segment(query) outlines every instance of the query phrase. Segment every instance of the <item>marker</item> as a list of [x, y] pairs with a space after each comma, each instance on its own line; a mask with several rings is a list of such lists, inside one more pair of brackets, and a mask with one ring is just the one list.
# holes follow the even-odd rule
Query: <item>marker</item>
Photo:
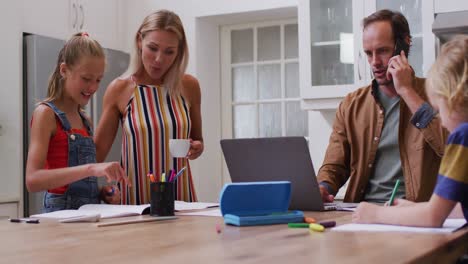
[[10, 222], [16, 223], [20, 223], [24, 221], [26, 223], [33, 224], [37, 224], [39, 223], [39, 219], [25, 218], [9, 218]]
[[288, 223], [288, 227], [291, 228], [309, 228], [310, 226], [310, 224], [308, 223]]
[[183, 171], [187, 168], [185, 167], [183, 167], [176, 175], [173, 179], [173, 181], [177, 180], [178, 176], [179, 178], [181, 174], [182, 176]]
[[169, 175], [170, 173], [169, 182], [172, 182], [174, 180], [175, 174], [175, 170], [172, 170], [171, 168]]
[[39, 223], [39, 219], [27, 219], [25, 222], [27, 223], [38, 224]]
[[304, 222], [306, 223], [310, 223], [308, 224], [312, 223], [316, 223], [316, 220], [314, 218], [310, 217], [304, 217]]
[[317, 223], [321, 225], [325, 228], [334, 227], [336, 226], [336, 222], [334, 221], [325, 221]]
[[400, 183], [400, 179], [397, 179], [389, 201], [388, 206], [391, 206], [393, 203], [397, 189], [398, 189]]
[[112, 196], [115, 192], [113, 185], [111, 188], [111, 191], [107, 192], [106, 195], [107, 196]]
[[150, 181], [154, 183], [156, 182], [156, 180], [153, 174], [150, 174], [149, 177], [150, 177]]
[[324, 231], [325, 227], [319, 224], [313, 223], [309, 225], [309, 228], [311, 231], [322, 232]]

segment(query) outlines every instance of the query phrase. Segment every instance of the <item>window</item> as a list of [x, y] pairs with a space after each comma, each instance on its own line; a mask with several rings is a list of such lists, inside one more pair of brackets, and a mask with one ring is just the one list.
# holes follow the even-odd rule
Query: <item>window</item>
[[222, 80], [223, 138], [275, 137], [282, 136], [307, 136], [307, 114], [300, 106], [298, 43], [298, 28], [296, 19], [244, 25], [227, 26], [222, 28], [221, 49]]

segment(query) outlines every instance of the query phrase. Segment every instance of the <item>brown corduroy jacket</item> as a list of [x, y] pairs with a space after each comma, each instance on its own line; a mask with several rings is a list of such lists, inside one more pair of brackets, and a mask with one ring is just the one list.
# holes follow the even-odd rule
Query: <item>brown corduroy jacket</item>
[[[336, 116], [323, 164], [318, 173], [318, 181], [327, 183], [335, 192], [349, 180], [344, 202], [360, 202], [364, 197], [370, 175], [373, 171], [373, 167], [384, 121], [384, 109], [374, 96], [372, 84], [347, 95], [340, 105], [336, 112]], [[398, 133], [400, 155], [406, 190], [406, 199], [413, 201], [427, 201], [430, 197], [434, 188], [440, 163], [448, 133], [441, 125], [438, 115], [435, 116], [426, 128], [418, 128], [411, 123], [412, 114], [405, 102], [400, 100], [400, 115]], [[414, 77], [413, 87], [423, 100], [428, 101], [425, 89], [425, 80]]]

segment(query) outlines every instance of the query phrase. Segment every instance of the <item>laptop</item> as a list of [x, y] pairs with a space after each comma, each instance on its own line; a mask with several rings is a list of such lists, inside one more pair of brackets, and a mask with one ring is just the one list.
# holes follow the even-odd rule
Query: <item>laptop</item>
[[280, 181], [291, 181], [292, 194], [289, 209], [294, 210], [316, 211], [331, 210], [338, 209], [332, 204], [325, 207], [322, 201], [316, 176], [310, 156], [308, 144], [304, 137], [279, 137], [275, 138], [256, 138], [234, 139], [224, 139], [220, 141], [222, 149], [232, 182]]

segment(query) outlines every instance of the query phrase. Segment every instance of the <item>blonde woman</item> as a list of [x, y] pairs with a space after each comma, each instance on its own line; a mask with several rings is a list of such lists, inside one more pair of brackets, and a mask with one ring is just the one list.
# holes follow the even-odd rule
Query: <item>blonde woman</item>
[[[160, 10], [149, 15], [145, 18], [135, 34], [134, 43], [134, 49], [131, 55], [130, 64], [126, 73], [112, 82], [107, 89], [103, 101], [103, 113], [97, 129], [95, 140], [97, 147], [97, 157], [99, 162], [104, 160], [115, 138], [120, 121], [122, 128], [122, 150], [121, 163], [133, 186], [122, 186], [122, 204], [144, 204], [150, 202], [149, 181], [148, 172], [158, 175], [172, 171], [179, 171], [184, 167], [188, 167], [176, 181], [175, 194], [176, 200], [197, 201], [188, 159], [195, 159], [203, 153], [202, 125], [200, 104], [201, 100], [200, 88], [197, 79], [185, 73], [188, 60], [188, 50], [186, 38], [181, 20], [175, 13], [165, 10]], [[191, 145], [186, 158], [171, 158], [169, 151], [169, 139], [191, 139]]]
[[106, 177], [110, 181], [128, 180], [123, 170], [117, 162], [96, 164], [96, 149], [92, 138], [93, 134], [90, 121], [82, 109], [89, 101], [91, 97], [97, 90], [105, 68], [105, 60], [104, 51], [97, 41], [90, 38], [87, 33], [77, 33], [69, 39], [59, 53], [56, 67], [49, 80], [48, 89], [48, 97], [38, 105], [34, 111], [31, 123], [31, 132], [26, 171], [26, 184], [28, 191], [33, 192], [47, 190], [45, 194], [43, 212], [49, 212], [66, 209], [78, 209], [82, 204], [100, 203], [100, 198], [109, 203], [116, 203], [120, 201], [119, 191], [110, 186], [105, 186], [99, 191], [96, 176]]
[[[426, 83], [431, 104], [439, 111], [442, 125], [450, 131], [449, 136], [439, 171], [436, 187], [429, 201], [422, 203], [414, 203], [401, 199], [397, 199], [394, 206], [379, 206], [367, 203], [360, 204], [353, 216], [353, 221], [361, 223], [380, 223], [415, 226], [440, 227], [456, 205], [460, 203], [464, 218], [468, 221], [468, 167], [466, 159], [468, 155], [468, 36], [458, 36], [444, 45], [439, 56], [429, 72]], [[458, 206], [454, 213], [461, 214]]]

